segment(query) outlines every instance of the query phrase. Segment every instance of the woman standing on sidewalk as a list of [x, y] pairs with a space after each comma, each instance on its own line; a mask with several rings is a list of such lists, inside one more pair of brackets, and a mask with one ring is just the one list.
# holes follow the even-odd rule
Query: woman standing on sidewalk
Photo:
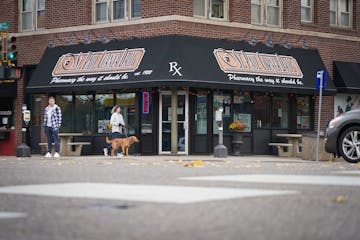
[[[112, 139], [118, 138], [122, 138], [123, 136], [123, 128], [125, 127], [125, 123], [122, 115], [120, 106], [116, 105], [112, 110], [112, 114], [110, 120], [112, 135]], [[111, 144], [106, 148], [104, 150], [104, 155], [108, 157], [108, 153], [111, 152]], [[121, 151], [120, 149], [117, 151]]]

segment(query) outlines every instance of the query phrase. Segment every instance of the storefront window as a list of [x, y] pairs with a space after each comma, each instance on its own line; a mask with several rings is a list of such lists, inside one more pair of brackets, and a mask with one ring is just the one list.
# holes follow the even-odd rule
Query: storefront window
[[[143, 112], [142, 112], [141, 117], [141, 134], [152, 134], [153, 132], [153, 109], [152, 100], [153, 98], [151, 93], [148, 93], [147, 98], [148, 96], [147, 102], [148, 100], [148, 104], [145, 108], [149, 107], [148, 108], [147, 111], [144, 112], [146, 109], [142, 108]], [[143, 97], [142, 102], [143, 100], [142, 104], [147, 104], [145, 103], [144, 102], [144, 98], [146, 97]]]
[[239, 121], [245, 124], [246, 128], [242, 131], [247, 132], [251, 132], [251, 96], [249, 92], [241, 92], [235, 91], [234, 94], [234, 102], [233, 106], [234, 112], [234, 121]]
[[96, 117], [97, 131], [99, 133], [106, 133], [107, 131], [107, 127], [110, 122], [111, 112], [112, 108], [114, 105], [114, 95], [112, 94], [97, 94], [95, 98]]
[[73, 98], [72, 95], [60, 95], [56, 96], [56, 104], [61, 108], [62, 116], [62, 124], [61, 131], [64, 132], [71, 132], [73, 131], [72, 126], [72, 118], [73, 114], [72, 109]]
[[270, 117], [269, 113], [270, 105], [270, 97], [267, 95], [263, 93], [254, 93], [254, 125], [258, 128], [266, 128], [270, 127]]
[[75, 131], [81, 133], [85, 134], [83, 135], [88, 135], [92, 134], [94, 125], [93, 122], [93, 115], [94, 117], [93, 108], [93, 95], [76, 95], [75, 98]]
[[196, 134], [207, 134], [207, 93], [205, 92], [198, 92], [196, 95]]
[[307, 96], [300, 97], [298, 95], [297, 100], [297, 128], [300, 129], [310, 129], [311, 125], [310, 105], [310, 98], [311, 97]]
[[135, 121], [136, 108], [135, 104], [136, 94], [134, 93], [124, 93], [120, 94], [116, 94], [116, 105], [119, 105], [121, 108], [121, 112], [123, 116], [125, 122], [126, 128], [126, 134], [129, 135], [135, 135], [136, 122]]
[[289, 115], [288, 106], [289, 106], [288, 101], [288, 96], [284, 94], [282, 95], [275, 95], [273, 98], [272, 115], [271, 113], [272, 121], [272, 127], [275, 128], [288, 128], [288, 119]]
[[218, 128], [219, 128], [217, 123], [215, 120], [215, 113], [219, 108], [223, 107], [223, 119], [224, 133], [230, 133], [229, 127], [228, 127], [233, 120], [233, 117], [231, 113], [231, 96], [230, 94], [218, 93], [214, 93], [213, 104], [213, 132], [214, 134], [218, 134]]

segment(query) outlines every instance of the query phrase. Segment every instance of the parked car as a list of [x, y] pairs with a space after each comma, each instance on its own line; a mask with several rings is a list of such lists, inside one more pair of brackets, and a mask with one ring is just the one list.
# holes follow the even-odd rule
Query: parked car
[[326, 130], [325, 139], [325, 148], [327, 152], [332, 153], [336, 156], [341, 156], [348, 162], [352, 163], [356, 163], [360, 161], [360, 109], [347, 112], [337, 117], [330, 121], [328, 126]]

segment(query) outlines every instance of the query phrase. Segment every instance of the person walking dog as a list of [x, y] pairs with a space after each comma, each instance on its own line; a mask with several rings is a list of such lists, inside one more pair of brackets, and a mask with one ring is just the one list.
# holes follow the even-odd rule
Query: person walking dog
[[[121, 113], [121, 107], [117, 105], [115, 106], [114, 106], [111, 112], [112, 112], [112, 114], [110, 120], [111, 130], [112, 134], [111, 138], [113, 139], [118, 138], [122, 138], [123, 136], [123, 130], [125, 126], [125, 123], [123, 117]], [[108, 153], [112, 151], [111, 150], [112, 147], [110, 143], [107, 148], [104, 149], [104, 155], [108, 157]]]
[[59, 134], [59, 128], [61, 127], [62, 117], [61, 110], [59, 106], [55, 104], [55, 98], [51, 96], [48, 101], [49, 105], [45, 108], [44, 117], [44, 122], [45, 132], [47, 139], [47, 152], [45, 156], [47, 158], [48, 158], [52, 157], [51, 152], [52, 146], [53, 140], [55, 144], [55, 153], [53, 157], [57, 158], [60, 157], [60, 146], [58, 132]]

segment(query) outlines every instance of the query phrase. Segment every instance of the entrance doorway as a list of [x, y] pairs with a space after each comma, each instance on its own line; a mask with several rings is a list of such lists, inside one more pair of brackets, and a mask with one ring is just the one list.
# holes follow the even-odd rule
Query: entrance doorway
[[[171, 92], [160, 92], [159, 105], [159, 154], [171, 154], [171, 125], [172, 121], [171, 110]], [[188, 154], [188, 110], [189, 100], [188, 93], [183, 91], [177, 91], [177, 115], [178, 137], [177, 141], [178, 149], [178, 154]]]

